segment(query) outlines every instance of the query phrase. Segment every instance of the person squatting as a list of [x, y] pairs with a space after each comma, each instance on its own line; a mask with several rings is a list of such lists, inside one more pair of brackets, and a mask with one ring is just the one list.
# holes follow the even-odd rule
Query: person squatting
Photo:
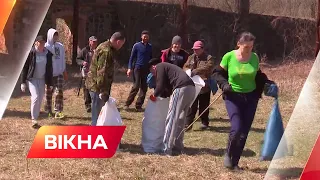
[[[256, 37], [249, 32], [243, 32], [239, 37], [237, 43], [237, 49], [227, 52], [222, 58], [220, 64], [206, 51], [204, 42], [199, 40], [194, 42], [192, 49], [193, 53], [189, 54], [182, 46], [182, 40], [180, 36], [174, 36], [170, 47], [163, 50], [160, 57], [153, 57], [153, 47], [149, 41], [150, 33], [144, 29], [141, 34], [141, 41], [134, 43], [128, 64], [127, 77], [133, 77], [133, 85], [123, 108], [127, 111], [140, 90], [135, 106], [136, 111], [141, 111], [149, 87], [155, 89], [148, 99], [153, 102], [157, 102], [158, 97], [170, 99], [163, 135], [163, 148], [159, 153], [170, 156], [182, 154], [184, 150], [184, 128], [188, 127], [194, 120], [197, 110], [201, 115], [201, 130], [209, 128], [209, 109], [211, 92], [212, 88], [212, 79], [222, 91], [222, 95], [231, 124], [224, 161], [224, 167], [235, 170], [241, 170], [238, 164], [254, 119], [258, 103], [267, 84], [275, 84], [259, 69], [259, 57], [252, 51]], [[45, 109], [49, 117], [63, 118], [63, 85], [67, 78], [64, 46], [58, 41], [59, 33], [54, 29], [48, 29], [47, 39], [40, 35], [36, 39], [21, 73], [21, 90], [25, 92], [28, 84], [31, 95], [31, 109], [32, 127], [39, 128], [38, 119], [43, 98], [46, 97]], [[102, 107], [109, 99], [113, 82], [115, 64], [119, 59], [119, 51], [127, 40], [121, 32], [115, 32], [109, 39], [99, 44], [95, 36], [90, 36], [88, 45], [79, 52], [76, 62], [80, 65], [84, 84], [84, 104], [87, 112], [91, 114], [91, 126], [96, 126], [97, 120]], [[197, 75], [205, 82], [198, 95], [196, 92], [195, 83], [192, 78]], [[55, 115], [52, 111], [52, 96], [55, 89], [56, 95], [54, 109]], [[191, 70], [190, 77], [185, 71]], [[190, 130], [192, 126], [185, 130]]]

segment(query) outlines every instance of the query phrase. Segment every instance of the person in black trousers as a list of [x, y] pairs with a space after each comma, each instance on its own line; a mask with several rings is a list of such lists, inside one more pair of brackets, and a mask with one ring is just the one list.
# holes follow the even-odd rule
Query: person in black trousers
[[[79, 54], [78, 53], [77, 62], [79, 66], [80, 64], [81, 68], [82, 81], [85, 81], [87, 74], [89, 70], [90, 64], [95, 50], [97, 46], [97, 39], [95, 36], [91, 36], [89, 39], [89, 44], [81, 50]], [[91, 112], [91, 99], [89, 91], [85, 85], [83, 85], [83, 89], [85, 105], [87, 112]]]
[[[147, 84], [147, 77], [149, 73], [148, 64], [150, 60], [152, 57], [152, 46], [149, 42], [149, 32], [147, 31], [143, 31], [141, 35], [141, 37], [142, 41], [138, 42], [133, 45], [133, 47], [129, 61], [127, 73], [128, 78], [131, 74], [133, 71], [133, 86], [130, 92], [124, 107], [125, 110], [127, 110], [134, 100], [135, 97], [139, 91], [140, 88], [140, 91], [139, 96], [136, 102], [136, 108], [137, 112], [142, 110], [142, 106], [144, 102], [148, 87]], [[134, 59], [136, 59], [135, 63], [133, 63]]]
[[[203, 130], [209, 127], [209, 109], [207, 109], [204, 113], [202, 112], [209, 106], [210, 102], [211, 90], [208, 83], [208, 79], [209, 79], [213, 71], [214, 65], [214, 61], [212, 56], [205, 52], [204, 47], [204, 45], [202, 41], [196, 41], [194, 44], [193, 48], [194, 52], [188, 59], [184, 66], [184, 69], [191, 69], [192, 71], [192, 76], [195, 75], [199, 75], [206, 83], [204, 87], [201, 90], [199, 94], [191, 107], [186, 119], [186, 127], [188, 127], [193, 121], [198, 110], [199, 108], [199, 114], [203, 113], [202, 115], [201, 116], [201, 127], [199, 127]], [[188, 129], [189, 131], [192, 127], [192, 126]]]
[[230, 118], [231, 128], [227, 145], [227, 148], [224, 160], [224, 167], [235, 170], [241, 170], [238, 164], [246, 142], [252, 123], [254, 119], [258, 103], [265, 88], [267, 87], [266, 84], [275, 84], [274, 82], [269, 80], [265, 74], [259, 69], [259, 59], [256, 53], [252, 52], [253, 45], [254, 45], [255, 38], [250, 32], [245, 32], [241, 34], [237, 44], [238, 45], [238, 49], [230, 51], [224, 55], [220, 64], [214, 71], [213, 75], [223, 93], [223, 97], [229, 118]]

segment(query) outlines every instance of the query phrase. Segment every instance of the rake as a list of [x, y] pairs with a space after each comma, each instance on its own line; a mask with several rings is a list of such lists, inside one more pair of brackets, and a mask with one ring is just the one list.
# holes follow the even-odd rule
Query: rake
[[184, 132], [192, 126], [202, 115], [204, 113], [209, 109], [212, 104], [218, 100], [223, 93], [223, 92], [219, 94], [217, 98], [213, 100], [205, 110], [187, 127], [182, 130], [177, 138], [178, 139], [183, 132]]

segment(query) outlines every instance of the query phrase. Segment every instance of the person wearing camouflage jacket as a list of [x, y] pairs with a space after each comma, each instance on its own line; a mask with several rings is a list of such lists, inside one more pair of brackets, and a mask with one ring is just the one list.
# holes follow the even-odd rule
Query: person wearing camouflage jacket
[[[213, 58], [212, 56], [207, 54], [204, 50], [204, 46], [202, 41], [196, 41], [193, 46], [194, 54], [190, 55], [187, 61], [184, 66], [184, 69], [191, 69], [191, 76], [198, 75], [206, 82], [204, 87], [201, 90], [198, 96], [194, 102], [192, 106], [187, 115], [186, 122], [186, 127], [190, 125], [193, 121], [195, 117], [199, 104], [199, 114], [200, 114], [209, 106], [210, 102], [211, 90], [209, 86], [208, 81], [213, 71], [214, 67], [214, 63]], [[201, 123], [202, 121], [201, 129], [206, 129], [209, 125], [209, 109], [205, 111], [201, 117]]]
[[122, 47], [125, 42], [125, 37], [119, 32], [117, 32], [112, 35], [110, 39], [100, 44], [96, 49], [91, 62], [89, 70], [88, 75], [85, 82], [86, 87], [90, 90], [90, 94], [92, 101], [92, 121], [91, 125], [94, 126], [96, 125], [99, 114], [101, 110], [104, 105], [109, 99], [110, 94], [111, 90], [111, 86], [113, 82], [114, 72], [114, 65], [117, 60], [118, 54], [118, 50]]

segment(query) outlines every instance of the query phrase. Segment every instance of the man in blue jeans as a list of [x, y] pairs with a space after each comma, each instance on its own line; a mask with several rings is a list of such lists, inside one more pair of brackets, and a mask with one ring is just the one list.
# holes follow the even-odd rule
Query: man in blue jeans
[[142, 110], [142, 106], [144, 102], [148, 87], [147, 84], [147, 77], [149, 72], [148, 65], [149, 62], [152, 57], [152, 47], [150, 43], [149, 42], [149, 32], [144, 30], [141, 34], [141, 41], [134, 44], [133, 47], [129, 61], [127, 75], [129, 78], [133, 70], [133, 86], [126, 101], [124, 109], [129, 109], [129, 107], [132, 103], [140, 88], [140, 91], [139, 96], [137, 99], [136, 104], [136, 108], [137, 112]]
[[110, 93], [114, 75], [114, 62], [117, 61], [118, 55], [118, 50], [122, 47], [125, 42], [125, 37], [119, 32], [117, 32], [112, 35], [110, 39], [100, 44], [96, 49], [94, 53], [87, 77], [85, 82], [87, 87], [90, 91], [90, 95], [92, 100], [92, 121], [91, 125], [96, 127], [97, 120], [100, 112], [105, 103], [109, 100]]

